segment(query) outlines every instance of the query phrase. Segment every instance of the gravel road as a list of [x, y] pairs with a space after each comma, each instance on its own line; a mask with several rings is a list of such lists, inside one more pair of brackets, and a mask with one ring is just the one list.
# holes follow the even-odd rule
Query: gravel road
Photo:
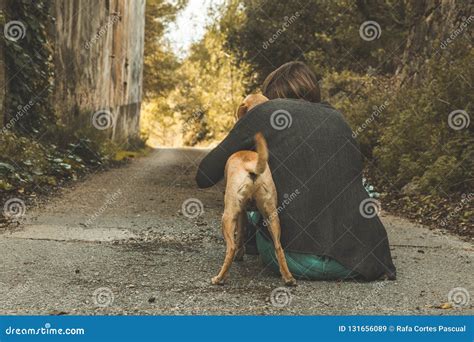
[[[423, 314], [433, 315], [473, 314], [474, 290], [473, 246], [457, 237], [411, 223], [404, 219], [382, 213], [381, 217], [388, 231], [398, 275], [397, 281], [360, 282], [299, 281], [297, 288], [284, 289], [279, 277], [263, 269], [256, 256], [246, 256], [244, 262], [233, 263], [228, 284], [224, 286], [211, 286], [210, 281], [221, 265], [224, 255], [224, 242], [221, 235], [220, 221], [223, 205], [223, 185], [204, 190], [196, 189], [194, 175], [199, 161], [207, 151], [198, 149], [159, 149], [122, 167], [93, 175], [65, 189], [42, 205], [28, 208], [18, 228], [0, 232], [0, 314], [125, 314], [138, 315], [185, 314], [254, 315], [269, 314], [302, 315], [351, 314]], [[195, 219], [182, 212], [182, 203], [193, 203], [196, 198], [203, 204], [203, 213]], [[449, 299], [459, 304], [450, 308]], [[272, 291], [278, 291], [278, 296], [272, 296]]]

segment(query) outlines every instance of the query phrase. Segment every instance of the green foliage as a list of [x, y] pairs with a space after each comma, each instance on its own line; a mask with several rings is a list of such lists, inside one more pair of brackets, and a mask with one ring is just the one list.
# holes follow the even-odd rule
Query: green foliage
[[[293, 60], [301, 60], [310, 64], [318, 75], [323, 75], [329, 72], [349, 70], [363, 74], [375, 65], [379, 74], [394, 73], [396, 66], [396, 60], [399, 53], [395, 50], [405, 41], [409, 26], [404, 2], [396, 1], [338, 1], [310, 0], [302, 2], [296, 1], [275, 1], [270, 4], [264, 0], [235, 0], [229, 5], [228, 13], [223, 16], [222, 26], [228, 35], [228, 44], [242, 61], [250, 62], [256, 73], [252, 73], [252, 89], [260, 85], [268, 74], [280, 65]], [[374, 19], [381, 27], [384, 38], [367, 42], [359, 37], [359, 29], [362, 23]], [[240, 18], [237, 22], [234, 17]]]
[[400, 188], [410, 183], [424, 193], [446, 194], [457, 191], [466, 192], [473, 188], [474, 152], [474, 139], [471, 125], [460, 130], [455, 130], [448, 125], [449, 113], [461, 109], [469, 113], [473, 113], [474, 94], [471, 86], [474, 81], [474, 67], [471, 62], [474, 57], [474, 49], [453, 45], [449, 54], [428, 62], [425, 71], [428, 76], [420, 85], [406, 86], [397, 94], [392, 102], [396, 104], [387, 111], [388, 119], [380, 136], [380, 146], [375, 148], [374, 155], [380, 168], [390, 181]]
[[176, 18], [177, 13], [186, 5], [187, 0], [180, 0], [173, 2], [165, 0], [147, 0], [146, 5], [146, 18], [145, 27], [146, 33], [145, 37], [144, 60], [144, 82], [145, 95], [148, 97], [156, 97], [164, 94], [168, 91], [173, 88], [176, 81], [176, 71], [180, 64], [166, 42], [163, 37], [167, 25]]
[[81, 174], [92, 168], [100, 167], [110, 159], [112, 150], [94, 140], [83, 137], [79, 138], [72, 136], [67, 139], [71, 142], [60, 147], [53, 143], [41, 143], [23, 136], [10, 132], [6, 132], [0, 135], [0, 185], [0, 190], [5, 191], [32, 192], [30, 191], [40, 192], [57, 185], [61, 182], [68, 179], [76, 179]]
[[[52, 91], [52, 67], [51, 48], [48, 38], [47, 26], [54, 19], [49, 15], [51, 0], [40, 0], [32, 2], [28, 0], [17, 0], [8, 2], [8, 9], [6, 13], [5, 23], [14, 20], [19, 20], [26, 26], [25, 37], [16, 41], [5, 39], [5, 63], [10, 75], [14, 75], [8, 83], [8, 89], [6, 101], [6, 112], [5, 121], [15, 120], [14, 128], [19, 131], [35, 134], [54, 122], [54, 115], [49, 97]], [[31, 108], [27, 109], [26, 114], [21, 115], [23, 108], [31, 103]], [[1, 29], [3, 33], [3, 24]]]
[[394, 92], [396, 87], [390, 79], [378, 76], [361, 75], [348, 71], [330, 73], [322, 80], [324, 98], [344, 113], [354, 132], [378, 185], [383, 185], [387, 191], [399, 191], [404, 188], [403, 193], [442, 195], [458, 192], [468, 193], [473, 186], [474, 154], [474, 138], [472, 134], [472, 126], [456, 131], [448, 125], [449, 112], [460, 109], [472, 114], [474, 95], [471, 87], [473, 83], [474, 67], [470, 62], [474, 56], [474, 49], [470, 49], [454, 44], [449, 52], [439, 58], [430, 59], [425, 66], [424, 72], [427, 77], [418, 84], [409, 84]]
[[118, 151], [118, 146], [109, 139], [106, 133], [93, 127], [91, 123], [84, 124], [84, 115], [80, 115], [76, 118], [69, 120], [67, 126], [59, 122], [55, 125], [50, 125], [39, 140], [4, 129], [0, 135], [0, 189], [13, 191], [20, 189], [27, 192], [40, 190], [44, 186], [48, 187], [56, 185], [65, 180], [77, 179], [79, 175], [91, 170], [106, 166], [114, 162], [115, 155]]
[[249, 72], [243, 62], [238, 67], [236, 57], [225, 49], [226, 36], [217, 25], [209, 28], [202, 40], [193, 45], [188, 56], [180, 64], [179, 68], [174, 71], [172, 88], [149, 101], [145, 108], [142, 118], [142, 129], [151, 136], [151, 140], [158, 140], [157, 144], [194, 145], [221, 140], [227, 133], [235, 122], [234, 112], [244, 95], [247, 82], [245, 75]]
[[[245, 66], [236, 67], [236, 58], [224, 50], [225, 35], [216, 28], [210, 28], [202, 41], [193, 46], [189, 56], [180, 69], [183, 81], [177, 89], [177, 97], [179, 101], [179, 111], [184, 122], [185, 136], [185, 143], [193, 145], [201, 141], [218, 140], [222, 139], [234, 124], [235, 120], [234, 113], [244, 94], [246, 82], [245, 76], [246, 72]], [[196, 132], [197, 127], [202, 128]]]

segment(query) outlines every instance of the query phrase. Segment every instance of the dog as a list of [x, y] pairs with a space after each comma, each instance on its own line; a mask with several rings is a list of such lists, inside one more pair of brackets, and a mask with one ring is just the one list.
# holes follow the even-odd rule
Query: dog
[[242, 118], [249, 110], [255, 107], [268, 101], [270, 100], [265, 96], [261, 94], [252, 94], [247, 96], [239, 106], [236, 112], [236, 119], [238, 120]]
[[[226, 279], [233, 260], [242, 260], [245, 252], [244, 247], [245, 228], [244, 221], [247, 207], [251, 205], [256, 207], [264, 218], [273, 240], [280, 271], [285, 285], [290, 286], [296, 285], [296, 281], [289, 270], [280, 240], [281, 230], [277, 209], [277, 191], [268, 164], [269, 153], [266, 141], [262, 133], [256, 133], [255, 138], [256, 151], [240, 151], [231, 155], [227, 161], [225, 171], [226, 186], [225, 193], [225, 207], [222, 219], [222, 229], [226, 245], [226, 253], [224, 262], [218, 275], [212, 278], [212, 285], [223, 285]], [[269, 101], [264, 95], [254, 94], [246, 97], [235, 113], [239, 120], [251, 109], [257, 105]]]

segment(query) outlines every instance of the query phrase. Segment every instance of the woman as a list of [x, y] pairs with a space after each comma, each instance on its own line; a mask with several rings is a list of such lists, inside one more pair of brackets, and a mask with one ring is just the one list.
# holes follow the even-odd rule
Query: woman
[[[271, 100], [254, 108], [239, 120], [226, 138], [202, 160], [196, 178], [199, 187], [204, 188], [214, 185], [223, 177], [226, 161], [235, 151], [252, 149], [254, 133], [262, 132], [267, 140], [270, 152], [269, 165], [278, 191], [278, 209], [282, 230], [281, 242], [284, 248], [290, 270], [295, 277], [307, 279], [343, 279], [360, 277], [370, 281], [384, 276], [395, 280], [396, 272], [392, 260], [385, 228], [370, 206], [372, 205], [362, 184], [362, 160], [358, 145], [352, 137], [352, 131], [340, 113], [328, 104], [320, 101], [320, 92], [316, 77], [306, 65], [300, 62], [291, 62], [283, 65], [268, 76], [263, 85], [263, 94]], [[269, 235], [260, 219], [257, 237], [257, 247], [265, 265], [279, 271]]]

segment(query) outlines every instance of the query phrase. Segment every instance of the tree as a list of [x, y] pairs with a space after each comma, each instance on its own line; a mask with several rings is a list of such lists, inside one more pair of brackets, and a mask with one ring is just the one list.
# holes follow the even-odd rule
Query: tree
[[202, 141], [221, 140], [235, 122], [234, 112], [244, 95], [247, 82], [245, 77], [248, 71], [244, 62], [237, 68], [237, 59], [233, 54], [225, 50], [224, 44], [226, 40], [225, 34], [219, 30], [219, 27], [215, 26], [209, 28], [202, 40], [193, 45], [189, 55], [184, 61], [179, 70], [181, 81], [172, 95], [176, 104], [175, 109], [180, 115], [183, 122], [183, 130], [186, 144], [194, 145]]
[[[231, 0], [228, 6], [227, 13], [223, 14], [222, 25], [228, 34], [228, 45], [241, 60], [251, 64], [256, 73], [251, 86], [256, 87], [261, 84], [266, 75], [282, 64], [294, 60], [306, 61], [320, 76], [332, 71], [350, 70], [361, 74], [374, 69], [381, 74], [393, 73], [396, 67], [398, 54], [393, 50], [401, 44], [406, 37], [408, 26], [405, 13], [406, 7], [405, 2], [393, 1], [372, 1], [368, 0], [350, 1], [336, 1], [309, 0], [302, 3], [297, 1], [280, 1], [269, 3], [263, 0]], [[382, 35], [384, 39], [363, 40], [360, 33], [361, 25], [368, 22], [376, 22], [379, 39]], [[236, 16], [240, 18], [236, 25], [231, 19]]]
[[410, 27], [400, 64], [396, 72], [398, 79], [400, 85], [406, 82], [416, 82], [420, 80], [420, 73], [427, 59], [441, 57], [442, 50], [446, 49], [450, 35], [457, 30], [463, 30], [463, 24], [468, 25], [467, 21], [474, 11], [474, 4], [470, 2], [431, 0], [418, 1], [408, 2], [407, 6], [407, 10], [410, 15], [410, 22], [413, 23]]
[[147, 0], [146, 5], [146, 11], [144, 61], [144, 76], [143, 80], [145, 95], [147, 97], [160, 95], [171, 89], [175, 83], [175, 74], [178, 67], [179, 63], [176, 57], [169, 47], [168, 43], [163, 38], [167, 25], [175, 19], [178, 12], [186, 6], [188, 0], [179, 0], [172, 2], [165, 0]]

